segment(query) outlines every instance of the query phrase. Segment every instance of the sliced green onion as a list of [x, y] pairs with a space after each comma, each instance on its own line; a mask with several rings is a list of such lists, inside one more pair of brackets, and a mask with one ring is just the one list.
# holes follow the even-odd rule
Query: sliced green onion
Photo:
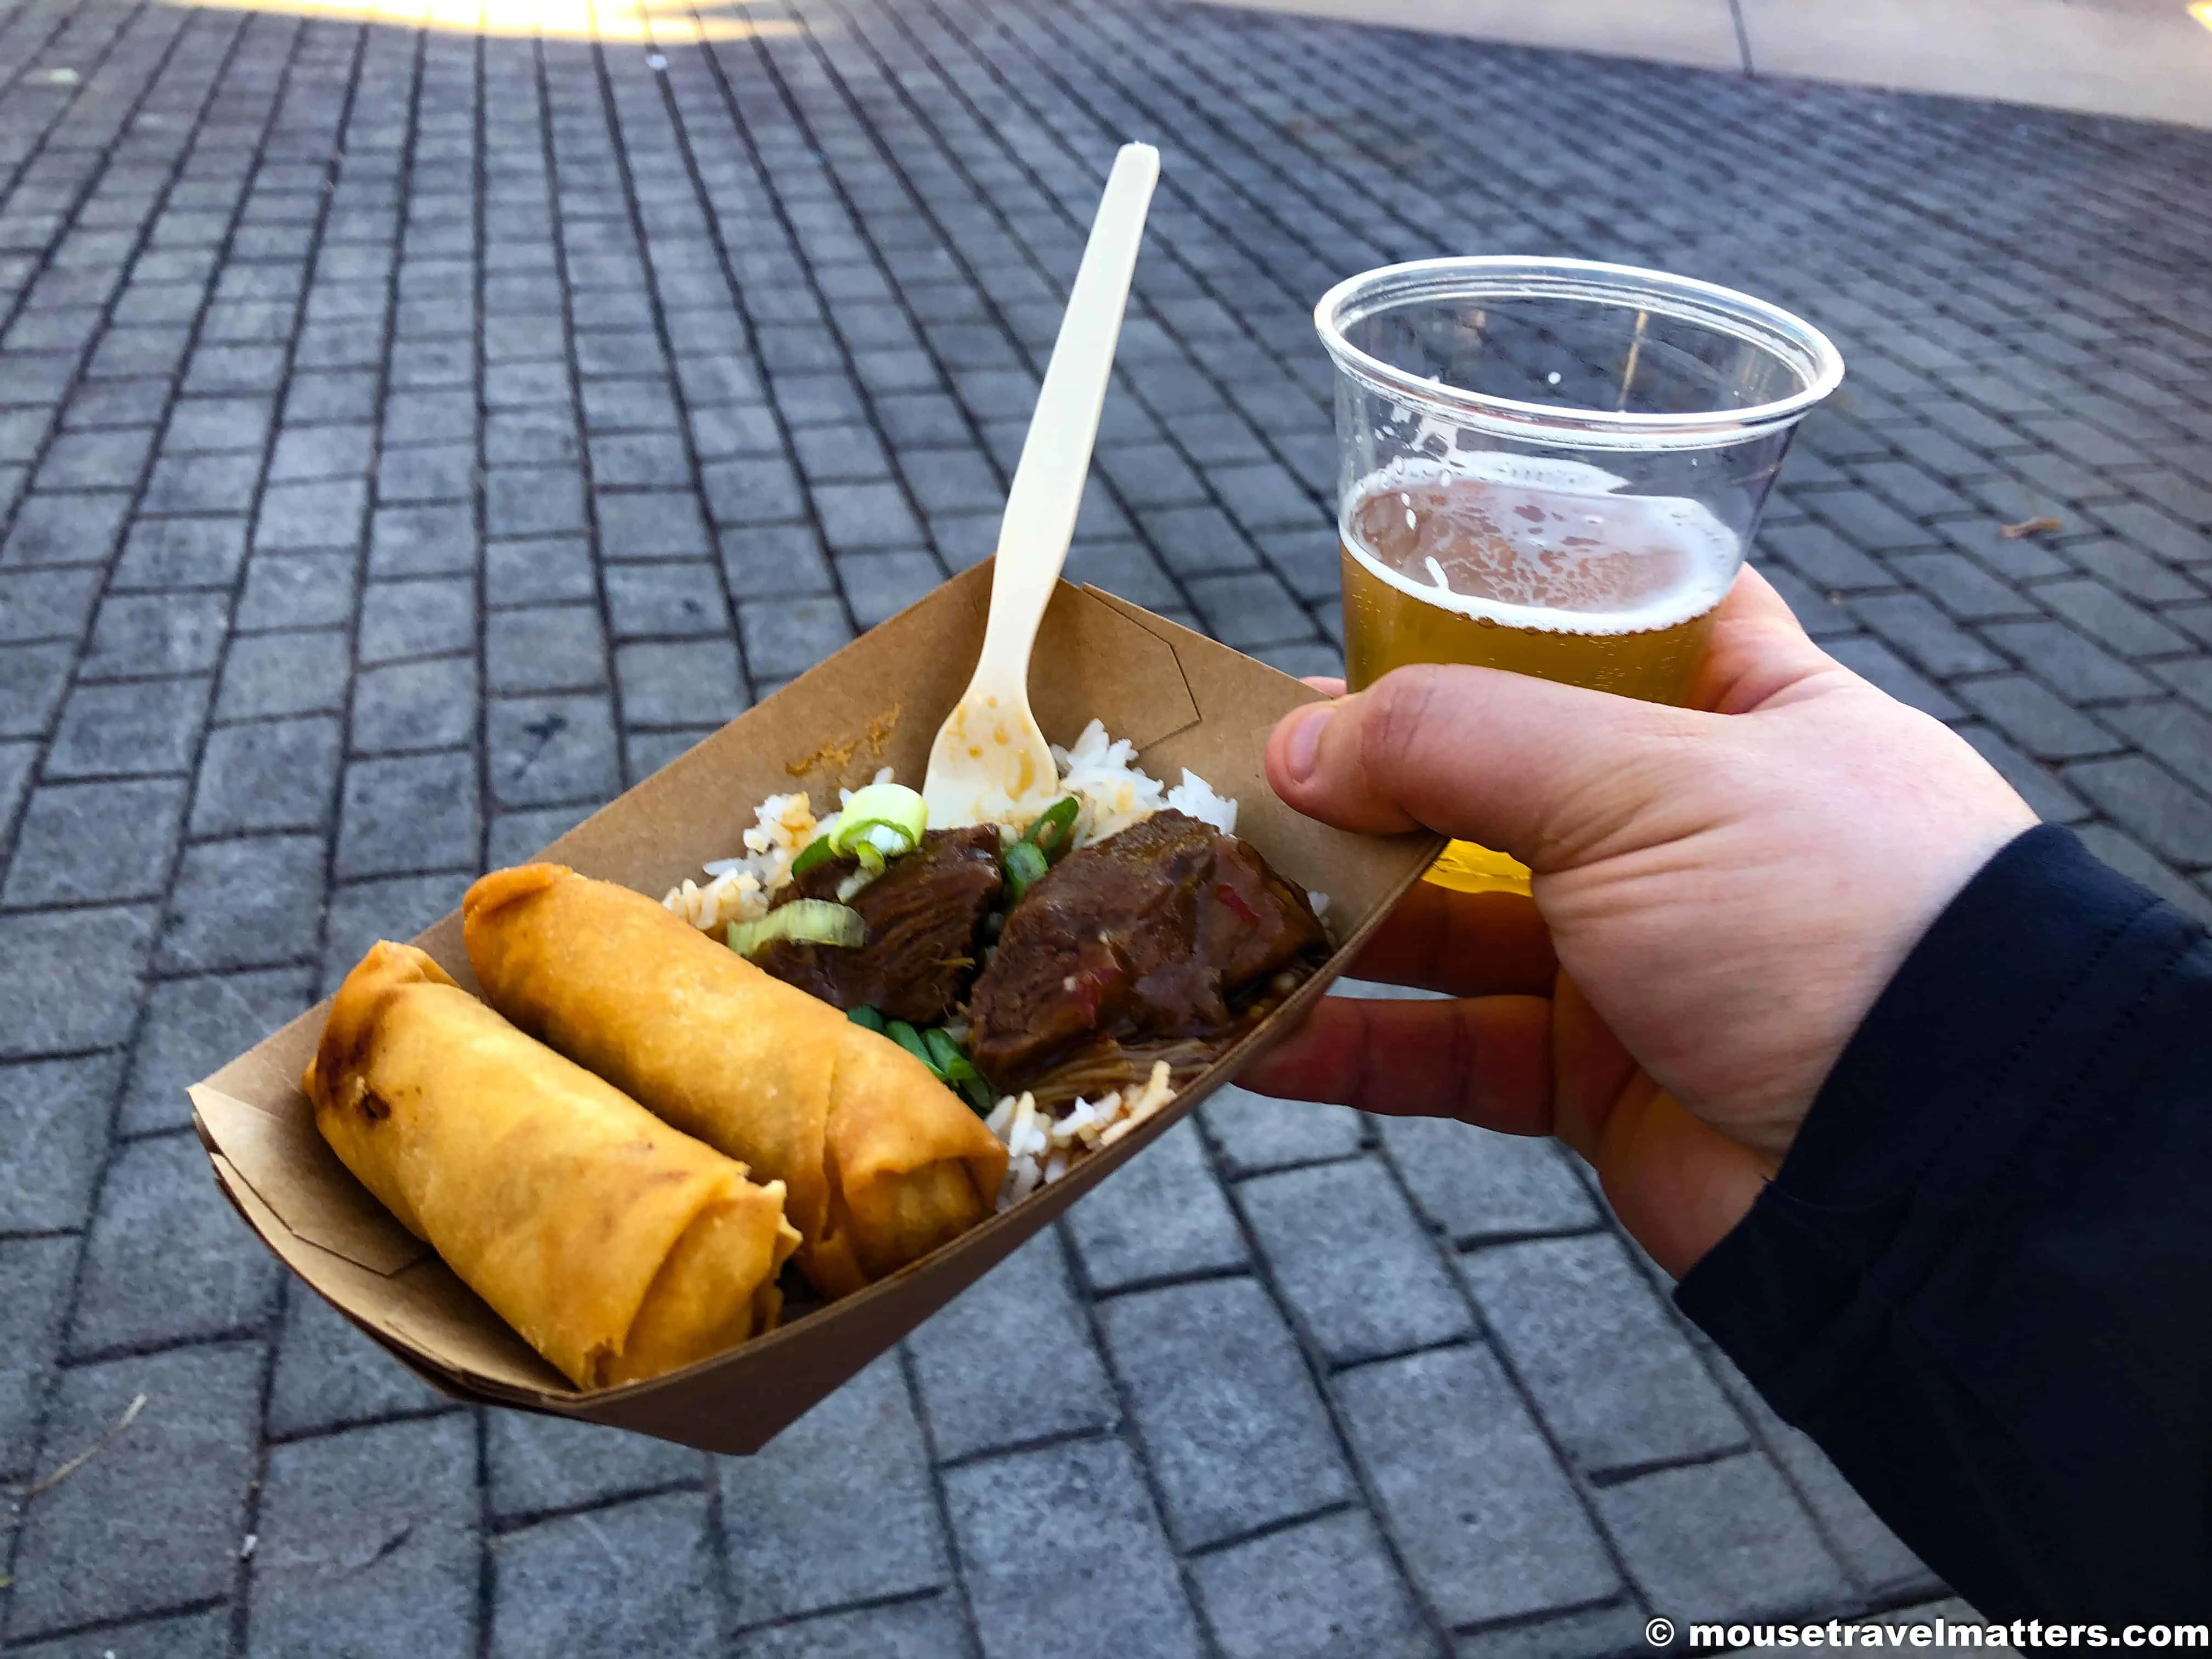
[[822, 836], [811, 842], [796, 856], [789, 868], [789, 875], [794, 878], [840, 855], [832, 843], [832, 836]]
[[[927, 806], [920, 793], [901, 785], [873, 784], [855, 792], [841, 812], [837, 827], [829, 838], [839, 853], [855, 853], [866, 860], [870, 846], [869, 831], [880, 828], [890, 830], [905, 842], [902, 850], [909, 851], [919, 845], [927, 822]], [[874, 848], [879, 858], [884, 849]]]
[[931, 1055], [933, 1063], [947, 1079], [956, 1080], [965, 1072], [973, 1070], [972, 1065], [951, 1036], [940, 1028], [931, 1028], [921, 1033]]
[[1046, 854], [1034, 843], [1025, 840], [1015, 842], [1005, 854], [1004, 865], [1011, 902], [1018, 903], [1032, 884], [1048, 872], [1049, 866]]
[[929, 1052], [933, 1067], [949, 1085], [964, 1097], [970, 1107], [981, 1115], [988, 1117], [995, 1104], [988, 1084], [954, 1039], [942, 1028], [931, 1028], [919, 1033]]
[[884, 1034], [928, 1067], [933, 1074], [943, 1081], [944, 1076], [933, 1059], [927, 1044], [913, 1025], [902, 1020], [890, 1020], [885, 1024]]
[[882, 875], [886, 866], [885, 854], [871, 841], [863, 840], [854, 844], [852, 851], [864, 871], [872, 877]]
[[885, 1028], [883, 1016], [872, 1006], [862, 1005], [848, 1011], [848, 1018], [852, 1023], [881, 1035]]
[[1069, 795], [1054, 803], [1035, 820], [1021, 839], [1038, 847], [1045, 854], [1048, 862], [1056, 863], [1073, 845], [1073, 828], [1081, 805], [1079, 797]]
[[827, 901], [801, 898], [778, 908], [757, 921], [729, 924], [725, 937], [729, 948], [741, 956], [750, 957], [769, 944], [780, 940], [855, 948], [865, 943], [866, 926], [860, 915], [848, 907]]

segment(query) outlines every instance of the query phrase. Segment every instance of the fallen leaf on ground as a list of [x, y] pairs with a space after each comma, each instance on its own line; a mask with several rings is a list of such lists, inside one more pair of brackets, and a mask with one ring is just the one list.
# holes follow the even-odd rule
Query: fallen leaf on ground
[[2046, 515], [2035, 517], [2015, 523], [2006, 524], [2001, 526], [2001, 535], [2008, 539], [2017, 539], [2039, 533], [2056, 532], [2063, 529], [2063, 521], [2057, 518]]

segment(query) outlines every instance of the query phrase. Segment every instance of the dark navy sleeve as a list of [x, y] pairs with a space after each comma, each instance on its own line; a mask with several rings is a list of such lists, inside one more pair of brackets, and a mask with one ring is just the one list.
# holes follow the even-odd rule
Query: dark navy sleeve
[[1678, 1304], [1733, 1358], [1784, 1419], [1808, 1431], [1900, 1538], [1988, 1617], [2102, 1621], [2203, 1620], [2212, 1607], [2212, 940], [2200, 925], [2095, 860], [2068, 831], [2045, 826], [2014, 841], [1957, 897], [1910, 956], [1844, 1052], [1778, 1175], [1747, 1215], [1678, 1285]]

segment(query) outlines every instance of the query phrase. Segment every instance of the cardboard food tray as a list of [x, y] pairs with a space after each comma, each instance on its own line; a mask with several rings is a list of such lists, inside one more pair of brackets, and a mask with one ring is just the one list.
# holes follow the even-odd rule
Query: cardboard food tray
[[[623, 1427], [716, 1452], [754, 1451], [1045, 1226], [1291, 1028], [1440, 850], [1438, 837], [1358, 837], [1318, 825], [1286, 808], [1266, 785], [1261, 756], [1267, 732], [1284, 713], [1317, 695], [1285, 674], [1109, 594], [1061, 584], [1048, 611], [1033, 662], [1032, 702], [1047, 735], [1065, 744], [1094, 716], [1138, 746], [1146, 771], [1172, 784], [1186, 766], [1241, 803], [1238, 830], [1291, 880], [1330, 895], [1329, 927], [1340, 945], [1321, 973], [1140, 1128], [1078, 1163], [1066, 1176], [894, 1276], [714, 1358], [647, 1382], [580, 1392], [529, 1347], [352, 1177], [320, 1138], [298, 1079], [319, 1036], [329, 1004], [316, 1006], [191, 1090], [197, 1127], [221, 1187], [258, 1235], [295, 1273], [411, 1369], [457, 1396]], [[988, 563], [956, 578], [737, 719], [554, 843], [544, 856], [657, 896], [711, 860], [732, 855], [759, 800], [801, 787], [822, 801], [889, 764], [918, 787], [935, 730], [963, 689], [981, 647], [989, 590]], [[474, 993], [457, 911], [415, 941]]]

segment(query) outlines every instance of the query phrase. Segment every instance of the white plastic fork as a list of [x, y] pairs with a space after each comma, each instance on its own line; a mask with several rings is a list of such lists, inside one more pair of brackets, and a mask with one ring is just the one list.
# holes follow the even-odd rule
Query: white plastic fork
[[1043, 810], [1056, 796], [1057, 775], [1048, 743], [1030, 708], [1027, 677], [1036, 632], [1068, 551], [1159, 161], [1157, 149], [1134, 143], [1120, 150], [1100, 203], [1011, 487], [999, 539], [985, 640], [971, 682], [935, 738], [923, 789], [932, 827], [948, 828], [1012, 820]]

